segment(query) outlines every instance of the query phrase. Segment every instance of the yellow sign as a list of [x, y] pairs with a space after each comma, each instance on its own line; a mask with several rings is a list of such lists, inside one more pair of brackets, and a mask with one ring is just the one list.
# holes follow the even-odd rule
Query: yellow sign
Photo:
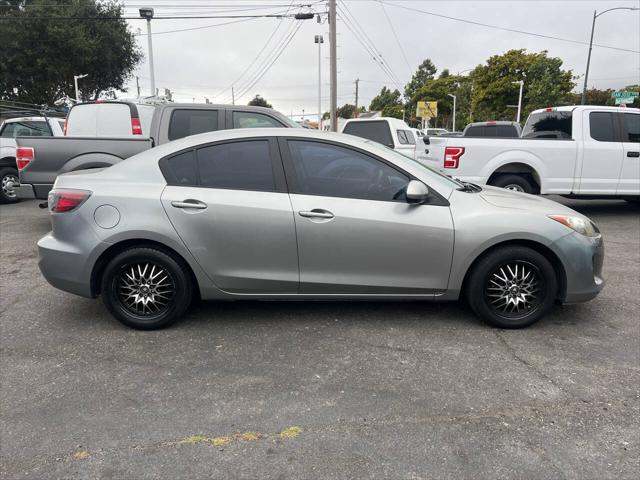
[[437, 101], [417, 101], [416, 116], [421, 118], [428, 119], [435, 117], [437, 117]]

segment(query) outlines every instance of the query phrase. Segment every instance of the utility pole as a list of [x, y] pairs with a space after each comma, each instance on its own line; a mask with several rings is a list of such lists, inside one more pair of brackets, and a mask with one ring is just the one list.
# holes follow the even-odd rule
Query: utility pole
[[149, 66], [150, 68], [150, 88], [152, 96], [157, 95], [155, 83], [152, 42], [151, 21], [154, 16], [154, 8], [145, 7], [139, 9], [140, 17], [146, 19], [147, 23], [148, 43]]
[[234, 88], [232, 85], [232, 104], [235, 105], [235, 99]]
[[358, 118], [359, 116], [358, 104], [359, 94], [359, 78], [357, 78], [354, 83], [355, 83], [355, 107], [354, 118]]
[[524, 81], [523, 80], [519, 80], [511, 83], [518, 84], [519, 84], [519, 96], [517, 112], [517, 123], [520, 123], [521, 115], [522, 102]]
[[337, 51], [336, 38], [337, 34], [336, 29], [336, 24], [337, 20], [336, 13], [336, 0], [329, 0], [330, 47], [330, 109], [331, 131], [336, 132], [338, 124], [337, 117]]
[[321, 60], [321, 47], [324, 40], [322, 35], [315, 35], [314, 41], [318, 44], [318, 130], [321, 130], [322, 116], [321, 87], [322, 83], [321, 68], [322, 61]]
[[74, 80], [75, 92], [76, 102], [80, 102], [80, 99], [78, 85], [78, 79], [80, 79], [84, 78], [88, 76], [88, 74], [83, 74], [81, 75], [74, 75]]
[[136, 80], [137, 98], [141, 97], [140, 96], [140, 91], [139, 78], [140, 77], [136, 76]]
[[452, 94], [449, 94], [447, 95], [453, 98], [453, 107], [452, 126], [452, 132], [455, 132], [456, 130], [456, 103], [457, 99], [456, 95]]

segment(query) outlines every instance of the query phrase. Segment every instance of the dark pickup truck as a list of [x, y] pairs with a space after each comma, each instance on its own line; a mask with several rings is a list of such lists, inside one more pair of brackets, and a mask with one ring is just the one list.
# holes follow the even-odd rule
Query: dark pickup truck
[[19, 171], [20, 184], [16, 189], [19, 198], [31, 198], [46, 199], [58, 174], [80, 170], [107, 167], [155, 146], [187, 136], [211, 131], [236, 128], [254, 128], [267, 127], [300, 128], [297, 124], [278, 112], [268, 108], [230, 105], [164, 103], [152, 105], [118, 101], [76, 104], [68, 113], [64, 137], [16, 137], [16, 159]]

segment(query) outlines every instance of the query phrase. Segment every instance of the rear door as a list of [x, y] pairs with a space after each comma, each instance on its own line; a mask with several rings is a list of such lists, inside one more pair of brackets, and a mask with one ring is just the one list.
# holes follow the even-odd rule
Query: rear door
[[617, 193], [623, 195], [640, 195], [640, 114], [624, 112], [618, 114], [621, 123], [623, 154], [623, 163], [620, 176]]
[[218, 108], [196, 107], [192, 108], [188, 107], [178, 106], [176, 107], [164, 107], [162, 111], [158, 135], [157, 144], [163, 144], [181, 138], [192, 135], [225, 129], [225, 124], [224, 111]]
[[619, 136], [617, 114], [611, 111], [583, 111], [583, 134], [582, 165], [580, 175], [579, 194], [591, 194], [612, 195], [616, 193], [623, 163], [623, 146]]
[[428, 295], [443, 291], [447, 286], [453, 250], [453, 225], [447, 202], [437, 204], [411, 205], [406, 202], [403, 191], [410, 179], [409, 175], [391, 164], [360, 150], [332, 142], [297, 138], [281, 139], [281, 144], [294, 213], [298, 243], [300, 271], [300, 293], [329, 294], [347, 294]]
[[252, 138], [204, 145], [161, 160], [160, 165], [168, 184], [162, 195], [163, 206], [176, 230], [187, 247], [218, 288], [231, 293], [260, 294], [296, 294], [299, 286], [298, 256], [293, 215], [275, 138]]

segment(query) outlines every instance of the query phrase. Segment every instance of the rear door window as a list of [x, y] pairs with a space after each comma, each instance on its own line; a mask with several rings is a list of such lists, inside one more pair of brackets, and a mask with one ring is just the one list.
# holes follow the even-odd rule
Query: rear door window
[[353, 135], [380, 143], [393, 148], [394, 144], [389, 126], [386, 121], [356, 121], [347, 123], [342, 133]]
[[200, 186], [212, 188], [275, 192], [275, 182], [268, 140], [251, 140], [249, 141], [233, 142], [208, 146], [197, 150], [197, 162], [200, 179]]
[[270, 128], [274, 127], [276, 128], [285, 127], [280, 122], [269, 116], [261, 113], [240, 111], [233, 111], [233, 128]]
[[169, 126], [168, 139], [173, 140], [196, 134], [219, 130], [218, 119], [218, 110], [194, 109], [177, 109], [172, 112]]
[[607, 142], [613, 142], [617, 141], [615, 131], [614, 122], [615, 118], [613, 112], [592, 112], [589, 114], [590, 132], [590, 137], [596, 141]]
[[400, 144], [409, 144], [414, 145], [415, 143], [415, 139], [413, 133], [413, 132], [405, 130], [397, 130], [397, 134], [398, 138]]
[[197, 170], [195, 157], [195, 153], [193, 150], [189, 150], [170, 157], [165, 160], [163, 171], [168, 184], [182, 186], [193, 186], [197, 185]]
[[47, 124], [43, 121], [24, 121], [20, 122], [13, 122], [5, 125], [1, 135], [3, 137], [7, 137], [11, 138], [21, 136], [50, 136], [51, 133]]
[[623, 113], [623, 124], [625, 129], [624, 138], [624, 142], [640, 143], [640, 114]]
[[524, 128], [522, 134], [522, 138], [543, 138], [568, 139], [572, 139], [572, 112], [562, 111], [556, 111], [546, 112], [546, 111], [530, 115]]

